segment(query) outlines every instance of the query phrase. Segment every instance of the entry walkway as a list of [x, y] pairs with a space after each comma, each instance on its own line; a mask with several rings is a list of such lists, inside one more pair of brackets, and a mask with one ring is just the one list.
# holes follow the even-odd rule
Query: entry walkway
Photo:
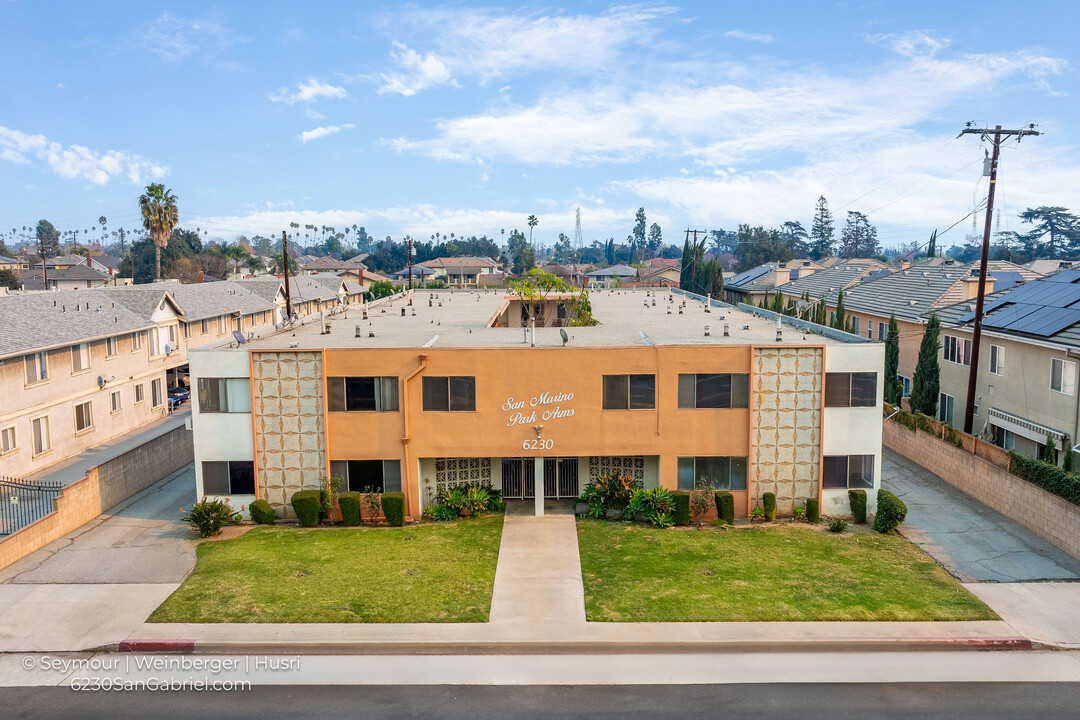
[[545, 515], [535, 518], [531, 501], [509, 503], [504, 522], [489, 619], [491, 623], [518, 623], [533, 626], [550, 623], [563, 625], [585, 623], [584, 593], [576, 531], [576, 521], [571, 509], [562, 504], [549, 504]]

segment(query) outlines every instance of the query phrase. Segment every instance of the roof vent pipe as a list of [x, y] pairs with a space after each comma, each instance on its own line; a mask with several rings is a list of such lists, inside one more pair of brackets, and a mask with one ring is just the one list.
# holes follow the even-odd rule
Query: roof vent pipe
[[723, 336], [726, 337], [730, 337], [729, 326], [729, 324], [725, 322], [723, 325]]

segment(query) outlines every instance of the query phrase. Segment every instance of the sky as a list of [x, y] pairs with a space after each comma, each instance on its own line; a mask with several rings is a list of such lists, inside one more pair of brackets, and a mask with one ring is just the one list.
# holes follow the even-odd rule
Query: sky
[[[551, 245], [562, 232], [572, 237], [579, 207], [584, 241], [626, 238], [638, 207], [663, 228], [665, 241], [681, 244], [684, 231], [800, 221], [809, 228], [817, 197], [826, 196], [839, 227], [851, 209], [867, 213], [885, 247], [924, 240], [968, 215], [987, 190], [981, 163], [987, 145], [976, 136], [956, 137], [966, 122], [1014, 129], [1034, 122], [1043, 134], [1003, 148], [994, 229], [1023, 231], [1016, 214], [1028, 206], [1061, 205], [1080, 213], [1080, 115], [1076, 29], [1080, 22], [1080, 2], [1011, 2], [721, 2], [625, 5], [589, 2], [550, 5], [306, 3], [103, 3], [0, 0], [0, 228], [6, 234], [46, 218], [61, 230], [94, 228], [103, 214], [110, 230], [138, 227], [137, 197], [149, 182], [162, 182], [178, 196], [180, 224], [230, 241], [240, 234], [279, 235], [290, 223], [365, 227], [371, 236], [487, 235], [498, 240], [537, 214], [536, 242]], [[972, 226], [968, 218], [943, 237], [943, 244], [961, 243]]]

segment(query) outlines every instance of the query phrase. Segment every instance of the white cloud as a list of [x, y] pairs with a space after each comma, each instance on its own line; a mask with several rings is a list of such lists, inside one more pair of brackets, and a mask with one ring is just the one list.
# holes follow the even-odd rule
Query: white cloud
[[305, 117], [312, 120], [318, 120], [325, 119], [325, 115], [314, 110], [310, 108], [305, 108]]
[[770, 43], [774, 42], [774, 36], [767, 34], [759, 34], [751, 33], [739, 30], [732, 30], [724, 33], [725, 37], [744, 40], [749, 42]]
[[223, 54], [234, 44], [249, 42], [247, 38], [228, 29], [212, 18], [187, 18], [165, 12], [147, 28], [143, 30], [133, 44], [157, 55], [166, 61], [175, 63], [190, 57], [194, 57], [209, 60], [214, 59]]
[[318, 127], [308, 131], [301, 132], [299, 136], [300, 141], [304, 144], [310, 141], [337, 133], [345, 129], [351, 129], [355, 126], [352, 124], [344, 124], [340, 126], [328, 126]]
[[518, 71], [555, 70], [577, 74], [605, 73], [616, 61], [621, 49], [634, 44], [643, 44], [658, 33], [657, 21], [676, 12], [670, 7], [634, 5], [614, 8], [600, 15], [544, 15], [524, 12], [510, 13], [482, 9], [420, 10], [411, 8], [400, 17], [387, 18], [383, 23], [391, 35], [414, 34], [433, 47], [429, 50], [416, 51], [400, 40], [395, 40], [391, 53], [396, 69], [381, 74], [380, 94], [392, 93], [408, 96], [429, 88], [455, 84], [459, 78], [477, 78], [482, 84]]
[[291, 91], [287, 88], [280, 88], [278, 92], [269, 94], [268, 99], [274, 102], [282, 102], [288, 105], [293, 105], [299, 102], [304, 103], [316, 101], [321, 98], [342, 99], [346, 97], [347, 93], [345, 89], [309, 77], [307, 82], [300, 82], [295, 92]]
[[[196, 217], [186, 222], [226, 237], [239, 233], [277, 235], [291, 223], [325, 225], [341, 229], [352, 224], [365, 227], [369, 234], [380, 240], [389, 234], [398, 241], [407, 234], [419, 239], [428, 239], [434, 232], [487, 236], [502, 246], [512, 229], [527, 231], [526, 219], [529, 213], [513, 210], [469, 208], [450, 208], [427, 204], [418, 205], [340, 210], [255, 210], [245, 215]], [[536, 229], [536, 241], [551, 245], [560, 232], [573, 235], [576, 206], [582, 204], [583, 233], [587, 243], [610, 236], [624, 237], [633, 220], [636, 207], [608, 208], [579, 203], [567, 203], [563, 209], [538, 215], [541, 223]], [[668, 218], [660, 213], [649, 213], [649, 222], [668, 223]], [[506, 229], [506, 237], [499, 231]]]
[[164, 177], [168, 168], [138, 155], [110, 149], [102, 153], [80, 145], [70, 145], [66, 147], [39, 134], [30, 134], [0, 126], [0, 159], [18, 164], [31, 164], [35, 161], [44, 163], [54, 172], [64, 178], [72, 179], [81, 177], [97, 185], [106, 185], [114, 176], [123, 176], [137, 185]]

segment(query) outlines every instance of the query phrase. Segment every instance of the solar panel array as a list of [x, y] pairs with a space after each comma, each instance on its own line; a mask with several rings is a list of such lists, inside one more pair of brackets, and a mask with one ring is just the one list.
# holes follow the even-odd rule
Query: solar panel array
[[738, 287], [749, 283], [763, 276], [775, 268], [766, 265], [757, 267], [735, 276], [726, 284], [730, 286]]
[[[1008, 330], [1041, 337], [1050, 337], [1075, 324], [1080, 323], [1080, 270], [1067, 270], [1046, 278], [1029, 282], [1010, 289], [995, 298], [984, 307], [983, 327]], [[959, 322], [971, 322], [974, 318], [974, 312], [969, 312], [958, 318]]]

